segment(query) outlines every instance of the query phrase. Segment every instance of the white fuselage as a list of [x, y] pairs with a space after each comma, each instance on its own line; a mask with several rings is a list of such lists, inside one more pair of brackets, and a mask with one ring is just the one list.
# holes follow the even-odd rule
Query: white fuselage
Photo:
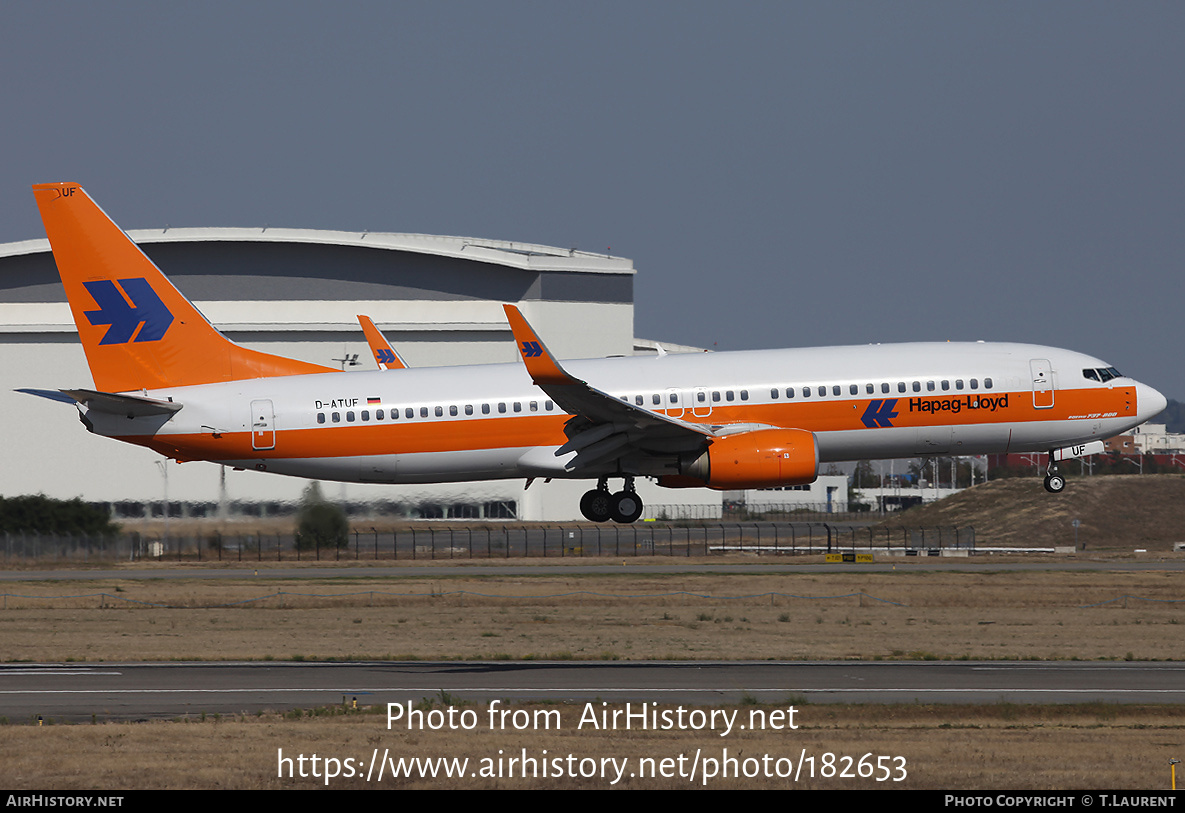
[[[1080, 353], [1042, 346], [995, 343], [921, 343], [615, 358], [564, 362], [565, 370], [593, 387], [644, 409], [692, 423], [715, 427], [800, 429], [815, 433], [820, 461], [1013, 452], [1048, 451], [1113, 436], [1143, 422], [1164, 408], [1165, 400], [1156, 390], [1125, 377], [1107, 377], [1108, 364]], [[146, 391], [147, 396], [184, 405], [174, 415], [131, 418], [90, 410], [86, 417], [97, 433], [148, 446], [179, 460], [207, 460], [291, 475], [348, 481], [415, 483], [526, 477], [586, 477], [617, 473], [656, 475], [669, 471], [669, 461], [653, 453], [570, 472], [554, 451], [565, 442], [564, 424], [569, 418], [533, 382], [521, 363], [287, 376]]]

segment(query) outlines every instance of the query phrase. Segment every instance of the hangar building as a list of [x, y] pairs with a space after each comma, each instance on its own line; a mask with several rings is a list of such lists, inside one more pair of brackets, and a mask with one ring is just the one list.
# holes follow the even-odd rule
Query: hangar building
[[[633, 262], [625, 258], [523, 243], [445, 236], [263, 228], [171, 228], [133, 231], [127, 233], [224, 335], [248, 347], [351, 371], [376, 369], [356, 317], [368, 314], [411, 367], [518, 361], [501, 305], [516, 302], [559, 359], [632, 354], [649, 346], [633, 339]], [[0, 410], [4, 425], [4, 465], [0, 470], [0, 495], [37, 494], [115, 504], [117, 517], [155, 510], [168, 501], [173, 515], [204, 514], [233, 505], [272, 507], [297, 501], [306, 484], [304, 480], [250, 471], [228, 471], [212, 463], [168, 463], [151, 451], [88, 434], [68, 406], [13, 391], [19, 388], [57, 389], [93, 386], [46, 239], [0, 244]], [[535, 483], [525, 492], [522, 479], [461, 484], [400, 486], [324, 483], [325, 496], [351, 504], [394, 503], [410, 517], [496, 517], [529, 520], [563, 520], [579, 518], [578, 500], [589, 481]], [[648, 505], [721, 505], [720, 494], [703, 490], [665, 490], [639, 479], [639, 493]]]

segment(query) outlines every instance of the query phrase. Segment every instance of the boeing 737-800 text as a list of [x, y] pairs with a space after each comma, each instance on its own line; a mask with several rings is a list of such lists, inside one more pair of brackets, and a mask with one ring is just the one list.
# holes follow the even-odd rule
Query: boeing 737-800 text
[[[878, 345], [557, 361], [517, 308], [504, 306], [522, 363], [406, 369], [367, 318], [368, 338], [394, 372], [350, 373], [248, 349], [223, 337], [75, 183], [35, 185], [34, 191], [96, 388], [31, 392], [76, 404], [87, 429], [183, 461], [201, 460], [301, 477], [376, 483], [423, 483], [505, 478], [586, 478], [598, 482], [580, 501], [588, 520], [633, 522], [643, 510], [633, 485], [635, 477], [652, 477], [662, 486], [734, 489], [799, 485], [815, 480], [821, 462], [928, 455], [1040, 452], [1050, 455], [1045, 487], [1054, 493], [1064, 488], [1057, 461], [1102, 450], [1102, 440], [1138, 425], [1166, 407], [1163, 395], [1094, 357], [1050, 347], [986, 342]], [[624, 478], [624, 488], [612, 494], [609, 478]]]

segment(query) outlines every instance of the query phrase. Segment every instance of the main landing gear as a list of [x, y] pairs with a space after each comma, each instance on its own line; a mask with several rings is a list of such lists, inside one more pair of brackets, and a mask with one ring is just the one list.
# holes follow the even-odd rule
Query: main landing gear
[[1060, 493], [1065, 489], [1066, 483], [1064, 478], [1061, 474], [1058, 466], [1053, 457], [1053, 452], [1050, 452], [1047, 470], [1047, 474], [1044, 480], [1044, 488], [1050, 493]]
[[580, 500], [580, 508], [583, 515], [592, 522], [604, 522], [610, 519], [616, 522], [628, 524], [635, 521], [641, 516], [643, 509], [643, 502], [634, 489], [634, 478], [626, 475], [623, 490], [613, 494], [608, 491], [608, 477], [601, 477], [596, 488], [585, 493]]

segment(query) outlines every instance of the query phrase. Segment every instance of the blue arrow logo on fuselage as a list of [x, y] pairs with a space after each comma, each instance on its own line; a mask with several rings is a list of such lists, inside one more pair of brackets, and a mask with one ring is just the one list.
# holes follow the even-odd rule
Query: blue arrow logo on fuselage
[[890, 420], [896, 418], [898, 414], [894, 409], [898, 399], [873, 399], [869, 404], [861, 418], [866, 428], [892, 428]]
[[[136, 333], [135, 342], [157, 341], [163, 338], [174, 317], [145, 278], [118, 280], [122, 295], [112, 280], [101, 280], [83, 283], [100, 310], [85, 311], [85, 315], [93, 326], [109, 325], [100, 343], [104, 345], [128, 343]], [[136, 328], [143, 324], [137, 335]]]

